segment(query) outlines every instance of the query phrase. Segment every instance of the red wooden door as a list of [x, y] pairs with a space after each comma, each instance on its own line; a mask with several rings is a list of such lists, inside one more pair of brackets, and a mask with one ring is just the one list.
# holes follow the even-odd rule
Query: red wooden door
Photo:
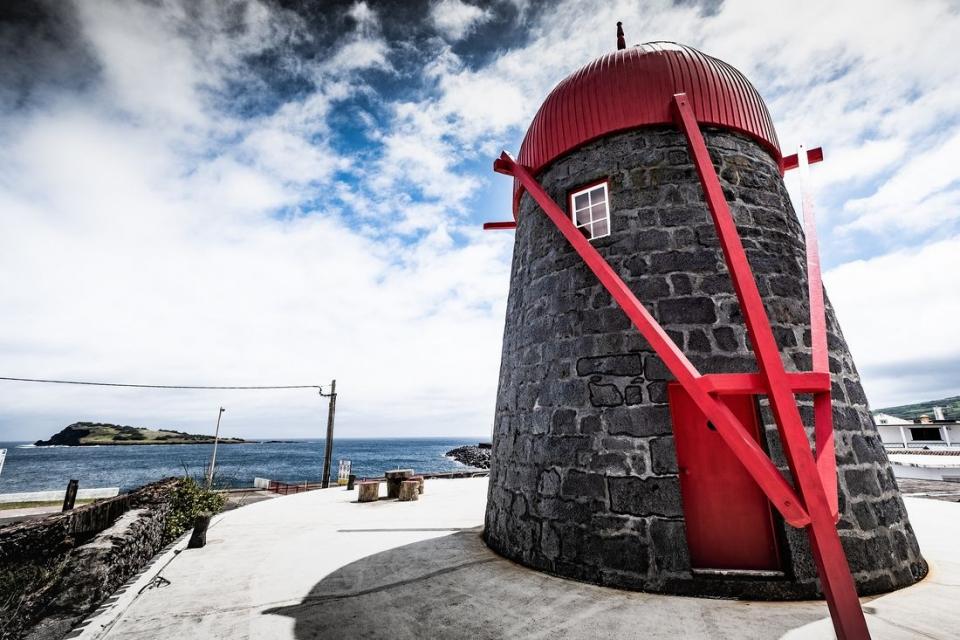
[[[767, 498], [687, 394], [678, 384], [672, 383], [668, 391], [680, 479], [687, 540], [693, 569], [759, 571], [779, 571], [781, 567], [771, 507]], [[760, 443], [760, 427], [755, 397], [748, 395], [720, 396], [752, 437]]]

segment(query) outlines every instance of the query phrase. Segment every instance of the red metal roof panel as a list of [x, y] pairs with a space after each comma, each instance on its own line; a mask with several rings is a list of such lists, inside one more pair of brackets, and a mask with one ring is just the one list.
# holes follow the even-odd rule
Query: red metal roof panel
[[[517, 160], [537, 173], [552, 162], [582, 145], [605, 135], [638, 127], [673, 124], [671, 105], [673, 94], [681, 92], [688, 93], [697, 120], [702, 124], [728, 128], [752, 137], [779, 163], [781, 154], [775, 130], [766, 106], [756, 90], [742, 74], [730, 65], [690, 47], [670, 42], [652, 42], [610, 53], [582, 67], [560, 82], [547, 97], [530, 126], [522, 144]], [[514, 208], [516, 212], [522, 190], [515, 181]]]

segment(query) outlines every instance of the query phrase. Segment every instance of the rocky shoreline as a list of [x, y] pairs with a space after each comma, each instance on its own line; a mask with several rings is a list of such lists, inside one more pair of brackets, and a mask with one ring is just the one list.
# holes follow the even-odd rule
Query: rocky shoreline
[[447, 452], [446, 455], [463, 464], [472, 467], [482, 469], [490, 469], [491, 445], [484, 443], [479, 444], [459, 447]]

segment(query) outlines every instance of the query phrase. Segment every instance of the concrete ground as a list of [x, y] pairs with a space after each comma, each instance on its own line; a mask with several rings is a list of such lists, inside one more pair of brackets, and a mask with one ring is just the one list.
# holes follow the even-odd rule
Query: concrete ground
[[898, 478], [897, 482], [902, 494], [906, 497], [920, 497], [953, 502], [960, 502], [960, 483], [956, 482], [947, 482], [939, 480], [934, 480], [903, 478]]
[[[545, 575], [509, 562], [488, 550], [480, 539], [487, 479], [428, 480], [425, 493], [418, 502], [355, 504], [355, 492], [333, 489], [292, 495], [253, 504], [218, 516], [208, 533], [208, 546], [197, 550], [169, 550], [77, 632], [83, 638], [139, 639], [346, 638], [672, 638], [790, 638], [833, 638], [824, 602], [769, 603], [683, 598], [613, 590]], [[931, 576], [916, 586], [863, 602], [875, 638], [957, 638], [960, 620], [960, 555], [955, 548], [960, 535], [960, 504], [908, 498], [908, 510], [931, 568]]]

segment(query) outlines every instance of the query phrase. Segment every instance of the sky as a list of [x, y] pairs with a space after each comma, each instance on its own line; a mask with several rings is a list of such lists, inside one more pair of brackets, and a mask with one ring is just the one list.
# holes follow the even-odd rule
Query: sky
[[[490, 171], [501, 149], [517, 152], [527, 126], [551, 87], [580, 66], [616, 48], [616, 21], [623, 21], [628, 44], [665, 39], [690, 44], [741, 69], [767, 101], [785, 153], [802, 144], [824, 147], [826, 161], [812, 167], [826, 283], [873, 408], [960, 394], [960, 82], [956, 41], [960, 33], [960, 3], [947, 1], [667, 2], [536, 2], [532, 1], [308, 2], [261, 0], [54, 0], [3, 3], [0, 21], [0, 376], [208, 385], [324, 384], [336, 377], [338, 437], [489, 436], [492, 428], [513, 237], [511, 232], [482, 232], [481, 223], [509, 217], [511, 181]], [[319, 437], [326, 426], [326, 400], [310, 390], [249, 392], [145, 391], [0, 382], [0, 441], [43, 438], [74, 421], [89, 420], [210, 432], [222, 404], [224, 435], [247, 437]]]

